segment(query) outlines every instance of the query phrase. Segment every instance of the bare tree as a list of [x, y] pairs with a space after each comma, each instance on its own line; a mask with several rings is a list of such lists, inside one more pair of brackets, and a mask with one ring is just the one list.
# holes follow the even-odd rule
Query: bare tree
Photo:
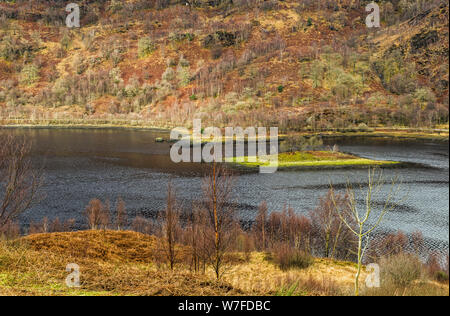
[[267, 246], [266, 237], [268, 210], [267, 204], [264, 200], [260, 205], [259, 207], [257, 216], [255, 222], [254, 232], [255, 232], [258, 239], [261, 243], [260, 250], [265, 251]]
[[29, 209], [33, 203], [37, 202], [39, 189], [43, 183], [42, 170], [34, 169], [30, 156], [31, 144], [23, 138], [15, 137], [10, 134], [0, 136], [0, 229], [17, 219], [20, 215]]
[[194, 204], [193, 206], [193, 210], [188, 219], [188, 224], [186, 230], [186, 238], [185, 243], [190, 245], [191, 251], [191, 268], [196, 272], [200, 271], [201, 264], [202, 260], [204, 263], [204, 254], [202, 244], [203, 238], [202, 229], [205, 228], [204, 222], [204, 218], [201, 206]]
[[120, 197], [117, 202], [116, 211], [116, 226], [119, 231], [126, 228], [128, 225], [128, 220], [125, 203]]
[[[398, 203], [394, 202], [400, 191], [400, 185], [397, 185], [397, 178], [391, 179], [389, 192], [384, 197], [385, 201], [380, 209], [377, 210], [377, 205], [375, 198], [379, 198], [384, 195], [381, 191], [386, 184], [381, 171], [379, 172], [375, 169], [369, 168], [368, 177], [367, 190], [360, 188], [362, 194], [365, 194], [364, 207], [363, 205], [364, 212], [360, 212], [360, 205], [358, 205], [358, 200], [352, 186], [348, 180], [345, 193], [349, 196], [349, 207], [353, 220], [355, 221], [356, 229], [343, 214], [344, 210], [339, 205], [334, 193], [332, 184], [330, 184], [332, 193], [331, 196], [336, 211], [341, 220], [347, 227], [358, 239], [357, 258], [357, 273], [355, 279], [355, 296], [359, 296], [360, 290], [359, 281], [362, 268], [362, 264], [366, 249], [369, 244], [370, 235], [381, 223], [385, 215], [394, 209]], [[366, 245], [363, 247], [364, 239]]]
[[161, 227], [162, 231], [162, 240], [163, 244], [162, 247], [169, 262], [171, 270], [173, 270], [178, 256], [177, 252], [176, 243], [179, 238], [181, 228], [180, 225], [180, 208], [176, 200], [176, 196], [171, 181], [168, 185], [167, 205], [165, 210], [161, 214], [161, 219], [162, 223]]
[[204, 229], [205, 238], [208, 244], [205, 250], [218, 280], [223, 274], [223, 268], [225, 264], [225, 254], [232, 246], [236, 235], [232, 233], [236, 226], [236, 214], [235, 209], [231, 201], [232, 197], [233, 179], [230, 173], [226, 171], [223, 167], [213, 163], [209, 174], [204, 179], [203, 184], [204, 202], [207, 218], [207, 224], [210, 229]]
[[92, 199], [89, 203], [85, 210], [85, 214], [90, 230], [97, 230], [101, 228], [106, 229], [109, 222], [109, 204], [104, 204], [98, 199]]
[[101, 214], [100, 222], [101, 224], [101, 229], [106, 230], [108, 229], [110, 224], [111, 218], [111, 209], [109, 200], [106, 200], [103, 210]]
[[338, 257], [342, 259], [347, 259], [349, 251], [355, 241], [355, 237], [352, 232], [348, 229], [335, 210], [336, 208], [334, 204], [337, 204], [342, 215], [353, 228], [356, 229], [355, 223], [350, 212], [348, 196], [346, 195], [335, 194], [331, 189], [326, 195], [319, 200], [319, 204], [314, 210], [310, 212], [310, 217], [312, 221], [315, 245], [318, 250], [323, 251], [321, 255], [327, 258], [334, 258]]
[[149, 235], [154, 234], [156, 229], [153, 221], [147, 219], [141, 216], [137, 216], [132, 220], [131, 225], [131, 227], [133, 231], [143, 234]]

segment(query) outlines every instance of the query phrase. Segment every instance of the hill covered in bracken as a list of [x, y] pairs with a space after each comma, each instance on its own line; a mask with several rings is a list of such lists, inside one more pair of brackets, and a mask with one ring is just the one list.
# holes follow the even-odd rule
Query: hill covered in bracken
[[371, 1], [349, 0], [334, 1], [328, 0], [199, 0], [181, 1], [177, 0], [77, 1], [81, 10], [81, 28], [67, 29], [65, 7], [70, 1], [10, 1], [0, 0], [0, 119], [3, 123], [78, 122], [142, 122], [149, 126], [190, 126], [194, 117], [202, 118], [205, 123], [219, 126], [240, 125], [279, 126], [282, 131], [319, 130], [399, 126], [433, 128], [448, 124], [448, 13], [448, 1], [399, 0], [377, 1], [381, 10], [381, 29], [366, 28], [366, 5]]

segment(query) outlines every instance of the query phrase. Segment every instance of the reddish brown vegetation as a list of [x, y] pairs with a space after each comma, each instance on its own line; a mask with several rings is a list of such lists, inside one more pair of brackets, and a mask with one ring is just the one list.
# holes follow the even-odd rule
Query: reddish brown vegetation
[[41, 171], [33, 166], [29, 155], [31, 148], [30, 144], [24, 139], [12, 135], [8, 133], [0, 135], [0, 232], [4, 230], [10, 230], [19, 216], [30, 208], [38, 199], [38, 191], [42, 183], [42, 175]]

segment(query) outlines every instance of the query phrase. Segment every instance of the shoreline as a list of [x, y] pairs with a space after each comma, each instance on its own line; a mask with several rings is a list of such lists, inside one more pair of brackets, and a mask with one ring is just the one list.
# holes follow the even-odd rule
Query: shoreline
[[[310, 171], [342, 170], [369, 169], [367, 168], [375, 167], [383, 169], [398, 169], [411, 168], [430, 169], [434, 168], [425, 165], [407, 162], [394, 162], [392, 163], [379, 163], [360, 165], [357, 164], [353, 165], [331, 165], [307, 166], [309, 165], [301, 166], [279, 166], [277, 171], [287, 172]], [[227, 163], [234, 169], [242, 172], [255, 173], [259, 172], [259, 167], [253, 167], [241, 165], [233, 163]]]
[[[337, 131], [326, 131], [314, 132], [306, 131], [293, 133], [294, 135], [305, 136], [319, 136], [325, 138], [354, 138], [359, 137], [388, 138], [402, 140], [417, 140], [430, 141], [449, 142], [449, 130], [435, 129], [419, 133], [417, 128], [380, 128], [372, 131], [356, 131], [352, 130], [347, 132]], [[163, 133], [170, 133], [170, 127], [133, 125], [97, 124], [51, 124], [47, 125], [33, 124], [2, 124], [0, 129], [56, 129], [66, 130], [75, 129], [86, 130], [116, 130], [139, 131], [155, 131]], [[283, 141], [287, 135], [281, 133], [278, 140]]]
[[[406, 167], [406, 164], [396, 161], [392, 161], [376, 160], [364, 158], [351, 154], [338, 152], [320, 151], [302, 151], [304, 152], [286, 153], [281, 153], [278, 155], [277, 166], [277, 171], [290, 171], [313, 170], [323, 170], [367, 168], [373, 167], [388, 168]], [[226, 163], [233, 167], [240, 169], [254, 170], [268, 164], [264, 161], [258, 161], [257, 157], [234, 157], [233, 159], [229, 159]], [[243, 161], [238, 161], [240, 159]]]

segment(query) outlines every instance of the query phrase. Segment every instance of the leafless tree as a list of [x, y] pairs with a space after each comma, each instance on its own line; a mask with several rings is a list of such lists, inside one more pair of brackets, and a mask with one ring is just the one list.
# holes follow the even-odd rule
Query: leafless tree
[[268, 209], [267, 204], [264, 200], [260, 205], [259, 207], [257, 216], [255, 221], [254, 232], [255, 233], [257, 237], [258, 243], [260, 242], [260, 250], [265, 251], [267, 246], [266, 237], [267, 229]]
[[128, 219], [127, 215], [125, 202], [120, 198], [119, 197], [116, 208], [116, 226], [118, 230], [120, 230], [125, 229], [128, 225]]
[[[337, 213], [341, 220], [347, 227], [358, 239], [357, 254], [357, 273], [355, 279], [355, 296], [359, 296], [360, 290], [359, 281], [362, 269], [362, 264], [369, 242], [370, 235], [381, 223], [385, 215], [394, 209], [398, 203], [399, 199], [400, 186], [396, 177], [390, 180], [390, 189], [385, 195], [382, 190], [386, 184], [381, 171], [379, 172], [375, 169], [369, 168], [368, 175], [367, 190], [360, 188], [362, 195], [365, 195], [364, 206], [359, 205], [355, 192], [351, 184], [347, 181], [346, 193], [350, 199], [348, 204], [352, 218], [356, 225], [353, 225], [344, 214], [345, 209], [339, 206], [334, 194], [330, 194]], [[383, 198], [385, 202], [381, 208], [377, 209], [376, 198]], [[334, 191], [332, 184], [330, 184], [332, 192]], [[365, 240], [365, 247], [363, 244]]]
[[132, 230], [139, 233], [149, 235], [154, 234], [156, 229], [154, 224], [153, 221], [147, 219], [141, 216], [136, 216], [132, 221], [131, 226]]
[[17, 137], [10, 134], [0, 135], [0, 230], [11, 222], [15, 220], [23, 213], [31, 207], [33, 203], [37, 202], [39, 197], [38, 193], [43, 181], [42, 170], [34, 168], [30, 156], [31, 144], [23, 138]]
[[102, 229], [100, 228], [106, 229], [109, 223], [109, 203], [104, 204], [98, 199], [92, 199], [89, 203], [85, 210], [85, 215], [90, 229], [95, 230]]
[[[334, 203], [337, 204], [342, 215], [351, 226], [356, 229], [355, 223], [351, 215], [348, 196], [346, 195], [337, 194], [330, 190], [324, 197], [320, 198], [318, 206], [314, 210], [310, 212], [310, 217], [312, 222], [314, 238], [316, 243], [316, 249], [322, 252], [321, 255], [327, 258], [334, 258], [347, 259], [349, 253], [356, 242], [355, 237], [340, 218], [335, 209]], [[334, 197], [330, 196], [334, 193]]]
[[206, 250], [210, 263], [214, 270], [217, 279], [220, 279], [223, 274], [223, 268], [225, 264], [225, 256], [227, 252], [233, 244], [235, 236], [233, 232], [236, 227], [236, 212], [231, 199], [232, 199], [233, 178], [231, 174], [222, 167], [215, 163], [213, 163], [209, 174], [204, 178], [203, 185], [204, 202], [207, 218], [207, 224], [210, 229], [205, 229], [204, 232], [208, 245]]
[[202, 244], [203, 240], [202, 236], [203, 236], [202, 232], [205, 227], [204, 222], [204, 218], [201, 206], [194, 204], [192, 213], [189, 215], [188, 222], [185, 233], [185, 243], [190, 246], [191, 250], [191, 267], [195, 272], [199, 272], [201, 267], [201, 262], [205, 262], [203, 248]]
[[167, 192], [167, 205], [165, 210], [161, 214], [161, 219], [162, 241], [163, 243], [162, 248], [169, 263], [171, 270], [173, 270], [178, 256], [176, 244], [180, 236], [181, 227], [180, 226], [180, 207], [177, 202], [176, 197], [175, 191], [171, 182], [169, 182]]

